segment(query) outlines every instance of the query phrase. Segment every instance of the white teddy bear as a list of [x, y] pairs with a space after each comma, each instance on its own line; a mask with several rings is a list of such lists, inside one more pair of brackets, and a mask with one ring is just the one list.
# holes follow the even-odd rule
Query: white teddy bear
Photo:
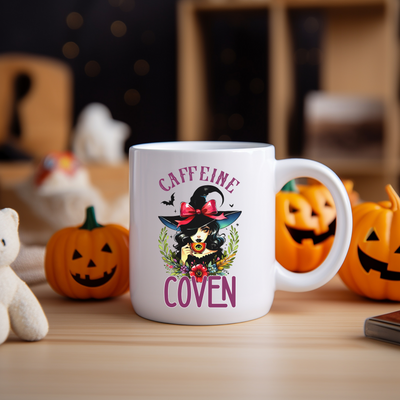
[[8, 338], [10, 329], [23, 340], [32, 341], [40, 340], [46, 336], [49, 327], [47, 319], [40, 304], [35, 296], [26, 284], [15, 273], [9, 265], [16, 259], [20, 249], [20, 244], [18, 232], [19, 217], [16, 211], [10, 208], [0, 209], [0, 345]]

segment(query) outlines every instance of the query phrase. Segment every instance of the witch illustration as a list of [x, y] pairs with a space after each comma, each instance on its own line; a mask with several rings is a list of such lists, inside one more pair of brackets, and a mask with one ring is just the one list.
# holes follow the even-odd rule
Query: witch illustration
[[[160, 216], [159, 218], [165, 226], [176, 231], [175, 240], [176, 258], [180, 259], [181, 272], [192, 274], [194, 268], [198, 268], [194, 272], [198, 275], [203, 271], [208, 268], [207, 273], [218, 272], [218, 265], [224, 265], [222, 260], [228, 255], [221, 249], [226, 240], [225, 235], [219, 233], [220, 229], [226, 228], [239, 218], [241, 211], [218, 211], [214, 199], [207, 201], [207, 196], [211, 193], [216, 192], [221, 196], [222, 200], [221, 206], [224, 202], [224, 198], [223, 194], [217, 187], [210, 185], [207, 185], [197, 188], [190, 199], [189, 203], [181, 202], [180, 215], [176, 216]], [[227, 266], [228, 262], [224, 264]]]

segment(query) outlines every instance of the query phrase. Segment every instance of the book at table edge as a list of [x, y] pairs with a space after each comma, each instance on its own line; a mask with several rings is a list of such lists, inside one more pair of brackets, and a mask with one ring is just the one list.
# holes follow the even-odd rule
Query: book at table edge
[[368, 318], [365, 320], [364, 329], [364, 333], [366, 337], [387, 342], [390, 343], [400, 345], [400, 311], [396, 311], [389, 313], [380, 315]]

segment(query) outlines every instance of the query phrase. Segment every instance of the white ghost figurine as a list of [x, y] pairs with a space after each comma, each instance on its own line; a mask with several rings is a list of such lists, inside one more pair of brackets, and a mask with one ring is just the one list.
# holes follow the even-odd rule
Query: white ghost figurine
[[130, 128], [126, 123], [119, 121], [113, 119], [110, 110], [104, 105], [100, 103], [91, 103], [82, 110], [78, 118], [74, 133], [73, 146], [73, 151], [77, 157], [84, 164], [93, 163], [118, 164], [124, 161], [126, 157], [124, 151], [124, 144], [130, 133]]
[[[14, 206], [20, 210], [22, 223], [19, 229], [20, 238], [23, 243], [29, 245], [45, 245], [56, 231], [69, 226], [79, 225], [85, 216], [85, 211], [88, 206], [94, 206], [98, 220], [105, 224], [114, 223], [129, 227], [129, 197], [128, 193], [110, 202], [105, 199], [99, 189], [92, 184], [88, 169], [78, 161], [75, 155], [70, 152], [55, 152], [48, 154], [39, 164], [34, 174], [28, 179], [15, 186]], [[1, 249], [1, 236], [0, 238], [0, 251]]]

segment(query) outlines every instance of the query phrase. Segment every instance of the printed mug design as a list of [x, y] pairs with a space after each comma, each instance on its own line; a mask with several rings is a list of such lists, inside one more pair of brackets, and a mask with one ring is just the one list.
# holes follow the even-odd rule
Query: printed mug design
[[[160, 221], [166, 226], [161, 230], [158, 240], [158, 244], [166, 272], [170, 275], [179, 279], [186, 277], [190, 279], [195, 278], [196, 282], [202, 283], [205, 277], [216, 276], [224, 277], [229, 274], [229, 270], [233, 263], [239, 247], [239, 234], [236, 228], [231, 225], [241, 216], [241, 211], [218, 211], [215, 200], [206, 200], [209, 194], [215, 192], [221, 196], [223, 205], [224, 201], [223, 193], [216, 187], [211, 185], [205, 185], [197, 188], [190, 199], [190, 203], [182, 202], [180, 206], [180, 214], [173, 216], [159, 216]], [[167, 227], [175, 231], [173, 249], [169, 245], [169, 233]], [[219, 231], [230, 226], [227, 248], [222, 248], [226, 241], [226, 235]], [[161, 202], [166, 205], [174, 205], [175, 197], [173, 193], [170, 200]]]

